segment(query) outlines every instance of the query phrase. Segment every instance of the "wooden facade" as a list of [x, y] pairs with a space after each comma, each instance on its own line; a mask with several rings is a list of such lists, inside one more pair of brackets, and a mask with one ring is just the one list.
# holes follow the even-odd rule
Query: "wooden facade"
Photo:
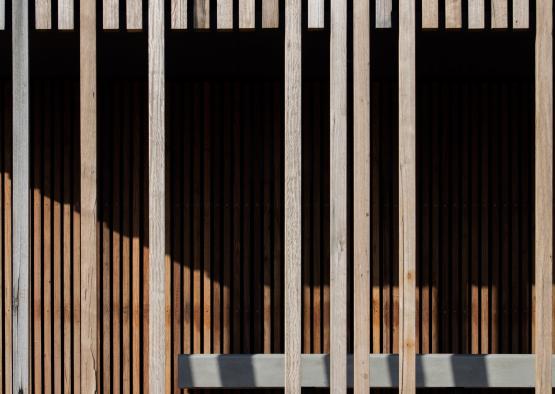
[[[205, 0], [104, 1], [36, 0], [28, 3], [28, 15], [11, 1], [0, 0], [0, 51], [10, 55], [0, 58], [0, 309], [0, 392], [45, 393], [78, 392], [179, 392], [179, 354], [285, 354], [284, 391], [301, 392], [301, 354], [330, 353], [329, 389], [333, 394], [347, 391], [347, 355], [354, 353], [354, 392], [361, 393], [373, 386], [367, 354], [399, 354], [399, 391], [415, 393], [419, 354], [536, 354], [536, 393], [551, 392], [552, 312], [552, 116], [551, 1], [441, 1]], [[28, 135], [27, 158], [12, 140]], [[14, 289], [28, 287], [27, 306]], [[29, 273], [26, 283], [14, 281], [16, 272]], [[496, 391], [521, 392], [532, 389], [516, 388]]]

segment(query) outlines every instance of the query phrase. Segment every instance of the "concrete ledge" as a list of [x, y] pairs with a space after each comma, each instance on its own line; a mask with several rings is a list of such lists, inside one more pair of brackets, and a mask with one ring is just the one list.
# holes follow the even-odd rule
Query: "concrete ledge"
[[[435, 354], [417, 355], [416, 364], [416, 379], [417, 387], [461, 387], [480, 388], [495, 387], [518, 388], [533, 388], [535, 367], [533, 354], [501, 354], [479, 355]], [[179, 369], [178, 383], [180, 388], [279, 388], [284, 386], [284, 354], [235, 354], [233, 355], [180, 355], [178, 359]], [[370, 362], [370, 387], [398, 387], [398, 354], [370, 354], [369, 358]], [[325, 354], [302, 354], [301, 383], [303, 387], [329, 387], [329, 356]], [[348, 355], [348, 387], [352, 387], [353, 374], [352, 355]]]

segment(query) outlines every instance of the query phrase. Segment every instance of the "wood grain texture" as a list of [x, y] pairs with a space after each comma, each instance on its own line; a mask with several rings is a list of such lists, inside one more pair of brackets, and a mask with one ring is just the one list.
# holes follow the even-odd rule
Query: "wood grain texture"
[[229, 30], [233, 29], [233, 0], [217, 0], [217, 28], [224, 30]]
[[438, 0], [422, 0], [422, 28], [427, 29], [433, 29], [438, 28], [439, 24], [438, 19], [439, 21], [438, 14], [439, 16], [438, 10]]
[[171, 0], [171, 29], [187, 29], [187, 10], [188, 4], [187, 0]]
[[535, 334], [534, 338], [536, 355], [535, 390], [536, 394], [546, 394], [551, 392], [552, 372], [552, 336], [553, 332], [552, 313], [552, 292], [553, 218], [553, 40], [552, 36], [553, 22], [553, 5], [552, 0], [539, 0], [536, 5], [535, 75], [535, 233], [535, 273], [534, 294], [536, 302], [535, 321]]
[[4, 30], [5, 28], [5, 17], [6, 7], [5, 0], [0, 0], [0, 30]]
[[324, 28], [325, 20], [325, 4], [324, 0], [308, 0], [308, 29], [317, 29]]
[[13, 215], [12, 224], [13, 228], [12, 283], [12, 300], [13, 370], [13, 392], [25, 394], [30, 393], [30, 311], [29, 307], [30, 285], [31, 281], [30, 276], [30, 180], [29, 79], [29, 45], [28, 2], [14, 2], [12, 9], [12, 45], [13, 51], [12, 60], [13, 102], [12, 106], [13, 132], [12, 136], [13, 150]]
[[399, 387], [400, 393], [409, 394], [416, 392], [416, 374], [415, 355], [416, 339], [415, 335], [416, 317], [415, 287], [416, 253], [416, 84], [415, 57], [415, 3], [409, 0], [401, 0], [399, 4], [399, 146], [399, 242], [399, 366]]
[[468, 25], [469, 29], [483, 29], [485, 26], [485, 4], [484, 0], [468, 0]]
[[194, 3], [194, 29], [208, 29], [210, 26], [210, 0], [196, 0]]
[[58, 0], [58, 30], [72, 30], [74, 27], [74, 0]]
[[452, 28], [458, 29], [462, 27], [462, 0], [445, 0], [445, 27], [448, 29], [454, 29]]
[[142, 13], [143, 7], [142, 0], [126, 0], [126, 25], [127, 30], [133, 31], [142, 30], [142, 23], [143, 17]]
[[529, 18], [530, 20], [530, 4], [529, 0], [512, 0], [512, 4], [513, 10], [512, 16], [513, 28], [516, 29], [525, 29], [529, 28], [530, 23]]
[[376, 28], [392, 28], [392, 23], [393, 1], [391, 0], [376, 0], [375, 23]]
[[285, 322], [284, 326], [285, 344], [285, 392], [289, 394], [301, 394], [301, 372], [300, 368], [301, 346], [301, 273], [302, 261], [301, 257], [302, 233], [301, 211], [302, 165], [301, 157], [302, 137], [302, 20], [302, 6], [300, 0], [287, 0], [285, 8], [285, 38], [284, 111], [285, 115], [284, 132], [284, 174], [285, 178], [284, 187], [284, 240], [285, 248], [284, 252], [285, 274]]
[[35, 29], [52, 29], [52, 5], [51, 0], [35, 0]]
[[255, 12], [256, 0], [239, 0], [239, 29], [255, 29]]
[[103, 29], [106, 30], [115, 30], [119, 29], [119, 0], [102, 0], [102, 7]]
[[166, 267], [166, 240], [165, 181], [166, 177], [165, 168], [165, 107], [164, 8], [164, 0], [149, 1], [148, 14], [148, 46], [149, 50], [148, 61], [148, 159], [148, 174], [149, 184], [148, 189], [149, 225], [149, 271], [148, 280], [149, 284], [148, 297], [149, 301], [148, 318], [149, 335], [148, 344], [148, 360], [149, 392], [154, 393], [161, 392], [166, 385], [165, 370], [166, 356], [165, 339], [166, 335], [165, 331]]
[[346, 2], [339, 0], [333, 0], [331, 4], [330, 47], [330, 293], [330, 391], [335, 394], [346, 393], [347, 387], [347, 369], [346, 365], [347, 347], [347, 6]]
[[280, 15], [279, 0], [264, 0], [262, 3], [262, 28], [279, 28], [279, 17]]
[[353, 4], [353, 118], [354, 125], [353, 134], [353, 232], [353, 248], [354, 270], [353, 274], [354, 310], [353, 314], [354, 324], [353, 364], [354, 374], [354, 394], [368, 393], [369, 381], [369, 374], [368, 355], [370, 351], [370, 232], [371, 225], [370, 216], [370, 58], [370, 6], [368, 1], [362, 0], [355, 0]]
[[96, 33], [96, 2], [92, 0], [83, 0], [80, 5], [80, 155], [81, 227], [80, 232], [81, 242], [81, 287], [80, 291], [81, 307], [81, 345], [81, 393], [96, 393], [99, 389], [98, 385], [99, 377], [99, 325], [98, 284], [97, 231], [97, 111]]
[[508, 0], [491, 0], [491, 25], [492, 29], [504, 29], [508, 27]]

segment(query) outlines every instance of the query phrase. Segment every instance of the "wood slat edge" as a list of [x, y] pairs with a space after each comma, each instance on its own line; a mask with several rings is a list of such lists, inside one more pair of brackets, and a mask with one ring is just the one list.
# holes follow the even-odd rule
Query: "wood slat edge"
[[233, 29], [233, 0], [217, 0], [217, 29], [229, 30]]
[[492, 29], [504, 29], [508, 27], [508, 0], [491, 0], [491, 25]]
[[0, 30], [4, 30], [5, 28], [5, 17], [6, 7], [5, 0], [0, 0]]
[[529, 6], [530, 8], [529, 0], [512, 0], [513, 8], [513, 29], [525, 29], [529, 28], [530, 11]]
[[51, 0], [35, 0], [35, 28], [40, 30], [43, 29], [47, 30], [52, 28], [52, 5]]
[[142, 29], [142, 0], [126, 0], [126, 24], [127, 30], [137, 31]]
[[445, 27], [448, 29], [457, 29], [462, 28], [462, 0], [445, 0]]
[[438, 0], [422, 0], [422, 28], [427, 29], [435, 29], [439, 27], [438, 20]]
[[103, 29], [106, 30], [115, 30], [119, 29], [119, 0], [102, 0], [102, 7]]
[[187, 29], [187, 0], [171, 0], [171, 29]]
[[393, 4], [392, 0], [376, 0], [375, 22], [376, 28], [392, 28], [392, 16]]
[[485, 5], [484, 0], [468, 0], [468, 29], [483, 29], [485, 26]]
[[255, 0], [239, 0], [239, 29], [255, 29]]
[[58, 0], [58, 30], [74, 30], [74, 0]]
[[279, 28], [279, 0], [265, 0], [262, 4], [262, 28]]
[[197, 29], [209, 29], [210, 25], [210, 0], [196, 0], [194, 3], [194, 27]]
[[285, 11], [285, 52], [284, 97], [285, 119], [284, 128], [285, 132], [284, 145], [285, 180], [284, 185], [284, 225], [285, 299], [284, 307], [285, 317], [284, 333], [285, 339], [285, 393], [290, 394], [301, 394], [301, 373], [300, 369], [301, 341], [301, 250], [302, 243], [301, 236], [301, 181], [302, 167], [301, 154], [302, 132], [302, 90], [301, 46], [302, 35], [301, 0], [287, 0]]
[[325, 22], [325, 5], [324, 0], [308, 0], [308, 29], [319, 29], [324, 28]]

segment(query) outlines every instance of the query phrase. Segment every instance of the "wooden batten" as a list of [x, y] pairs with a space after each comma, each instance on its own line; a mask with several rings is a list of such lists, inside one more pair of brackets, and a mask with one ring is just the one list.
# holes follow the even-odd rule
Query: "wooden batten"
[[491, 0], [491, 25], [492, 29], [504, 29], [508, 28], [508, 0]]
[[74, 0], [58, 0], [58, 30], [72, 30], [74, 27]]
[[262, 2], [262, 28], [268, 28], [272, 29], [275, 28], [279, 28], [279, 0], [267, 0]]
[[137, 31], [142, 29], [142, 0], [126, 0], [126, 26], [127, 30], [133, 31]]
[[438, 0], [422, 0], [422, 29], [435, 29], [439, 27], [438, 18]]
[[255, 4], [256, 4], [255, 0], [239, 0], [239, 29], [255, 29]]
[[391, 0], [376, 0], [375, 24], [376, 28], [392, 28], [392, 23], [393, 1]]
[[206, 29], [210, 28], [210, 0], [198, 0], [194, 2], [194, 29]]
[[462, 0], [445, 0], [445, 27], [448, 29], [458, 29], [462, 28]]
[[324, 28], [325, 16], [324, 17], [325, 9], [325, 5], [324, 0], [308, 0], [308, 29], [315, 29]]
[[485, 28], [485, 5], [484, 0], [468, 0], [468, 29], [481, 29]]
[[6, 7], [5, 0], [0, 0], [0, 30], [4, 30], [5, 28], [5, 17]]
[[35, 0], [35, 28], [39, 30], [46, 29], [52, 29], [52, 5], [51, 0]]
[[233, 0], [217, 0], [217, 28], [224, 30], [229, 30], [233, 29]]
[[345, 1], [335, 0], [331, 2], [330, 49], [330, 294], [330, 387], [331, 393], [336, 394], [346, 393], [347, 387], [347, 368], [346, 364], [347, 350], [347, 176], [347, 5]]
[[104, 30], [115, 30], [119, 29], [119, 0], [102, 0], [102, 8], [103, 26], [102, 24]]
[[171, 28], [181, 30], [187, 28], [187, 10], [188, 4], [187, 6], [188, 0], [171, 0]]
[[290, 394], [301, 394], [301, 372], [300, 367], [301, 347], [301, 257], [302, 234], [301, 211], [301, 182], [302, 166], [301, 155], [302, 133], [302, 90], [301, 44], [302, 36], [301, 0], [287, 0], [286, 4], [285, 27], [285, 42], [284, 97], [285, 114], [284, 133], [284, 159], [285, 163], [284, 174], [285, 178], [284, 187], [284, 233], [285, 251], [284, 255], [285, 269], [285, 324], [284, 328], [285, 342], [285, 393]]

